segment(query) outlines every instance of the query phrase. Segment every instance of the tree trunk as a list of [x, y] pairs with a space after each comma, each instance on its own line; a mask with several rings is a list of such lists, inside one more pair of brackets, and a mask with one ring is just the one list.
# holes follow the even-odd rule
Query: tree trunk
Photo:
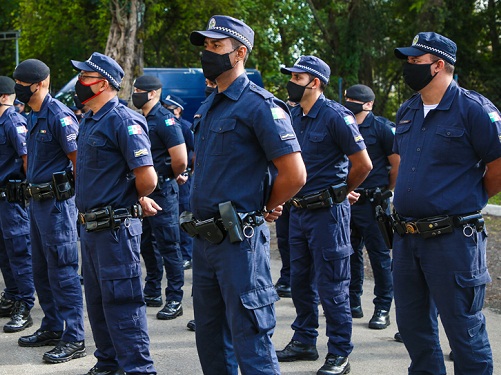
[[111, 23], [105, 51], [105, 54], [116, 60], [123, 69], [125, 73], [119, 94], [119, 98], [129, 99], [132, 91], [134, 78], [142, 74], [144, 62], [143, 59], [143, 43], [137, 36], [141, 34], [139, 30], [142, 26], [142, 21], [144, 14], [144, 0], [110, 0]]

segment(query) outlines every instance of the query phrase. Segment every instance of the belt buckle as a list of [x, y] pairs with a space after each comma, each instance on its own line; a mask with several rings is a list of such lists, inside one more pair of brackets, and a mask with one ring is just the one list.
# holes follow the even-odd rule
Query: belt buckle
[[293, 198], [292, 200], [291, 198], [291, 203], [294, 207], [298, 208], [302, 208], [302, 207], [298, 199], [297, 198]]
[[85, 224], [85, 214], [80, 212], [78, 213], [79, 221], [81, 224]]
[[415, 223], [413, 222], [407, 222], [405, 223], [406, 231], [409, 234], [414, 234], [418, 233], [418, 229]]

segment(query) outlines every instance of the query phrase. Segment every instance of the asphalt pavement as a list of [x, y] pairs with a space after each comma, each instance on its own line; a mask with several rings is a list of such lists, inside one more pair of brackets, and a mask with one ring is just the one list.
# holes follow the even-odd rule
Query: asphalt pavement
[[[353, 321], [353, 336], [354, 350], [350, 356], [351, 374], [368, 375], [406, 374], [409, 361], [404, 345], [395, 341], [393, 337], [397, 330], [393, 307], [391, 313], [391, 325], [383, 330], [373, 330], [368, 328], [368, 322], [372, 314], [373, 284], [372, 280], [366, 280], [364, 287], [365, 292], [362, 301], [365, 317]], [[185, 272], [185, 297], [183, 303], [184, 315], [171, 321], [157, 320], [155, 315], [159, 308], [147, 307], [149, 330], [151, 342], [150, 349], [158, 374], [166, 375], [189, 374], [202, 374], [196, 350], [194, 333], [185, 328], [189, 320], [193, 319], [193, 307], [191, 297], [192, 270]], [[0, 375], [40, 375], [44, 374], [63, 375], [85, 374], [96, 363], [93, 353], [95, 348], [86, 312], [85, 317], [87, 356], [60, 364], [45, 364], [42, 360], [43, 353], [52, 347], [24, 348], [18, 346], [17, 341], [20, 336], [33, 333], [39, 327], [43, 314], [37, 300], [31, 314], [35, 324], [21, 333], [0, 333]], [[284, 298], [276, 303], [277, 325], [273, 339], [276, 349], [283, 349], [292, 337], [291, 324], [296, 314], [291, 299]], [[323, 364], [327, 352], [325, 330], [325, 321], [322, 316], [320, 320], [319, 336], [317, 346], [320, 356], [317, 361], [296, 362], [280, 364], [282, 374], [295, 375], [314, 375]], [[501, 362], [501, 316], [485, 308], [488, 331], [493, 351], [495, 367], [494, 373], [501, 373], [497, 368]], [[446, 356], [445, 362], [448, 374], [453, 374], [453, 362], [448, 360], [449, 347], [443, 330], [441, 336], [443, 352]], [[271, 253], [274, 281], [278, 278], [280, 266], [279, 251], [273, 248]], [[0, 318], [1, 326], [7, 322], [7, 318]], [[4, 289], [3, 280], [0, 280], [0, 290]]]

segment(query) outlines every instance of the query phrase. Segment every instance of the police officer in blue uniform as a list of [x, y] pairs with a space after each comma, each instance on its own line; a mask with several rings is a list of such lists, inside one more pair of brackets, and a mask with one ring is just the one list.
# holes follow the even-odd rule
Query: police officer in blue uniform
[[365, 85], [358, 84], [347, 88], [345, 95], [346, 101], [344, 105], [355, 115], [360, 132], [364, 139], [373, 168], [369, 175], [355, 191], [360, 194], [359, 200], [351, 206], [351, 244], [354, 251], [350, 259], [351, 276], [350, 287], [350, 302], [352, 317], [357, 318], [364, 317], [360, 299], [363, 292], [364, 269], [363, 250], [365, 244], [373, 272], [375, 284], [374, 289], [374, 313], [367, 326], [372, 329], [385, 329], [390, 323], [389, 312], [393, 298], [393, 290], [391, 270], [391, 256], [390, 251], [378, 226], [375, 213], [376, 206], [381, 206], [388, 210], [389, 206], [390, 190], [394, 188], [398, 172], [399, 156], [392, 151], [394, 138], [394, 124], [385, 118], [373, 114], [372, 110], [374, 103], [375, 95], [371, 88]]
[[482, 313], [486, 283], [491, 281], [486, 262], [486, 234], [480, 210], [486, 205], [488, 198], [501, 191], [501, 116], [497, 108], [487, 99], [478, 93], [461, 88], [453, 79], [457, 48], [452, 40], [433, 32], [422, 32], [415, 36], [411, 46], [394, 49], [396, 56], [405, 60], [403, 71], [404, 81], [418, 93], [405, 102], [397, 112], [394, 150], [401, 158], [399, 174], [395, 188], [393, 226], [396, 232], [393, 245], [393, 274], [397, 322], [402, 338], [411, 358], [409, 374], [446, 374], [444, 360], [439, 341], [436, 320], [430, 312], [435, 303], [454, 355], [454, 374], [493, 374], [493, 359], [486, 329], [485, 317]]
[[[188, 162], [187, 169], [187, 173], [182, 174], [184, 175], [179, 187], [179, 212], [192, 211], [189, 204], [190, 196], [191, 180], [190, 175], [193, 169], [192, 163], [194, 152], [194, 137], [191, 123], [183, 118], [182, 114], [184, 110], [184, 105], [186, 105], [182, 99], [174, 95], [168, 94], [163, 101], [163, 105], [172, 112], [179, 122], [181, 126], [182, 133], [186, 144]], [[192, 268], [192, 261], [193, 239], [185, 232], [181, 230], [180, 237], [180, 246], [183, 259], [183, 267], [185, 270]]]
[[166, 294], [166, 305], [157, 314], [158, 319], [166, 320], [173, 319], [183, 314], [182, 304], [184, 279], [182, 257], [180, 248], [179, 209], [179, 191], [177, 179], [186, 170], [187, 162], [187, 152], [181, 128], [174, 115], [161, 105], [162, 83], [157, 77], [144, 75], [136, 79], [132, 98], [133, 104], [143, 112], [148, 125], [152, 156], [159, 182], [157, 187], [153, 193], [149, 195], [162, 209], [154, 216], [145, 218], [143, 222], [143, 235], [141, 239], [141, 251], [148, 273], [144, 290], [146, 305], [151, 306], [162, 306], [161, 288], [162, 272], [164, 265], [167, 281]]
[[30, 228], [21, 181], [25, 179], [27, 158], [26, 141], [26, 118], [15, 111], [13, 104], [15, 96], [15, 83], [10, 77], [0, 76], [0, 266], [6, 286], [0, 305], [0, 316], [10, 316], [11, 320], [3, 326], [4, 332], [18, 332], [33, 324], [30, 311], [34, 304], [34, 288], [31, 257], [31, 248], [29, 236]]
[[28, 104], [32, 109], [28, 117], [27, 150], [28, 159], [27, 170], [28, 193], [30, 197], [30, 233], [34, 282], [39, 301], [45, 315], [40, 328], [32, 335], [21, 337], [18, 342], [20, 346], [32, 347], [56, 344], [56, 347], [43, 355], [43, 360], [50, 363], [58, 363], [85, 356], [82, 292], [78, 274], [78, 256], [76, 222], [76, 213], [73, 182], [77, 151], [76, 139], [78, 132], [78, 124], [72, 110], [49, 95], [50, 71], [46, 64], [36, 59], [29, 59], [22, 62], [16, 67], [13, 76], [16, 81], [15, 91], [18, 99]]
[[71, 61], [74, 68], [80, 72], [75, 90], [81, 102], [89, 108], [81, 124], [78, 142], [81, 151], [77, 161], [76, 195], [81, 227], [81, 242], [85, 291], [88, 315], [97, 349], [94, 354], [98, 362], [87, 375], [121, 374], [123, 369], [127, 374], [156, 374], [149, 351], [149, 339], [147, 330], [146, 309], [141, 287], [140, 236], [142, 231], [141, 218], [142, 214], [138, 199], [152, 193], [157, 182], [150, 149], [150, 142], [147, 135], [148, 129], [144, 117], [129, 109], [119, 102], [117, 95], [124, 73], [116, 60], [95, 51], [87, 61]]
[[[193, 254], [193, 291], [197, 348], [204, 375], [238, 374], [238, 366], [242, 374], [280, 374], [279, 367], [271, 337], [276, 323], [274, 305], [278, 297], [273, 285], [270, 269], [269, 232], [264, 220], [273, 221], [279, 216], [282, 204], [296, 193], [305, 182], [305, 170], [285, 104], [263, 89], [250, 82], [245, 72], [244, 64], [253, 47], [254, 31], [243, 22], [228, 16], [213, 16], [209, 21], [206, 30], [192, 32], [189, 39], [193, 45], [205, 46], [201, 59], [203, 71], [206, 78], [217, 83], [217, 90], [208, 96], [196, 113], [194, 122], [195, 144], [195, 171], [191, 197], [192, 217], [186, 212], [181, 219], [183, 227], [195, 235]], [[270, 162], [277, 167], [278, 173], [270, 192], [270, 186], [265, 182]]]
[[[291, 68], [282, 68], [281, 72], [292, 76], [287, 86], [290, 101], [300, 104], [292, 109], [293, 126], [301, 147], [308, 177], [305, 185], [291, 201], [289, 242], [291, 254], [291, 289], [293, 302], [296, 309], [296, 318], [292, 325], [294, 332], [293, 338], [283, 350], [277, 352], [279, 361], [316, 360], [318, 356], [316, 345], [318, 322], [318, 298], [322, 304], [327, 321], [328, 352], [325, 363], [318, 371], [319, 375], [344, 374], [350, 372], [349, 355], [354, 347], [351, 342], [352, 322], [349, 303], [350, 257], [352, 251], [349, 238], [350, 204], [347, 193], [354, 202], [358, 195], [352, 191], [365, 179], [372, 167], [366, 148], [352, 113], [338, 103], [327, 99], [322, 93], [330, 78], [330, 67], [316, 56], [301, 56]], [[348, 159], [352, 166], [348, 174]]]

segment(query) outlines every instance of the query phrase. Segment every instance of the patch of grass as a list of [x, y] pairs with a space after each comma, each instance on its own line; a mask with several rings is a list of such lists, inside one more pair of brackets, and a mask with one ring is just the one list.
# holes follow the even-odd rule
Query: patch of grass
[[490, 198], [488, 202], [490, 204], [501, 205], [501, 193], [498, 193], [498, 194]]

